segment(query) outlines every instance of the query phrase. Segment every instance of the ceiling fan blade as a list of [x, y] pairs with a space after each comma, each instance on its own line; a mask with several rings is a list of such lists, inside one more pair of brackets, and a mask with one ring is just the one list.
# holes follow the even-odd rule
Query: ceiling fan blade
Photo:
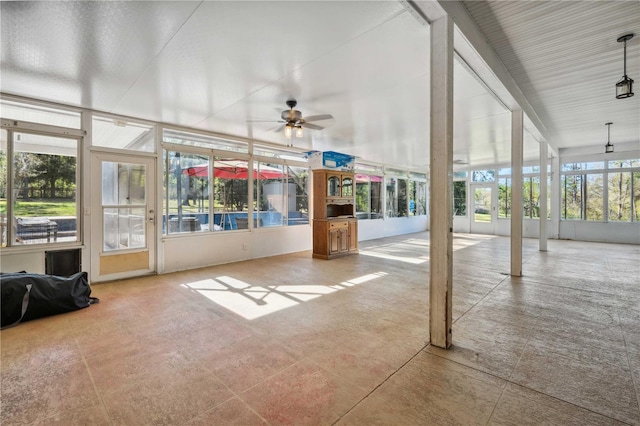
[[323, 115], [318, 115], [307, 117], [304, 118], [305, 122], [319, 121], [322, 120], [333, 119], [333, 116], [330, 114], [321, 114]]
[[246, 120], [246, 122], [265, 122], [274, 123], [281, 122], [281, 120], [277, 120], [269, 119], [271, 120], [263, 119], [249, 119], [251, 120]]
[[277, 128], [273, 130], [273, 132], [278, 133], [278, 132], [282, 132], [283, 131], [285, 126], [283, 125], [282, 125]]
[[312, 129], [313, 130], [320, 130], [324, 129], [324, 127], [313, 124], [307, 123], [305, 118], [305, 124], [304, 122], [301, 126], [304, 128]]

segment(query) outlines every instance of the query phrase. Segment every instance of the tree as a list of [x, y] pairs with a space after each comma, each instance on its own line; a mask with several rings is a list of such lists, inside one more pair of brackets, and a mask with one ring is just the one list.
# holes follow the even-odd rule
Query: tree
[[225, 211], [231, 210], [234, 211], [243, 211], [246, 206], [248, 194], [248, 179], [229, 179], [215, 178], [214, 182], [215, 198], [223, 207]]
[[40, 166], [41, 159], [39, 155], [30, 153], [20, 152], [14, 153], [14, 176], [13, 189], [16, 196], [21, 195], [23, 199], [29, 198], [29, 184], [30, 180], [35, 179], [37, 175], [36, 169]]
[[44, 154], [35, 154], [38, 160], [32, 165], [33, 175], [36, 179], [44, 182], [44, 195], [50, 198], [56, 198], [56, 186], [63, 188], [66, 186], [75, 185], [76, 171], [76, 157]]
[[7, 172], [8, 174], [7, 165], [7, 154], [5, 150], [0, 150], [0, 198], [6, 199], [7, 195]]

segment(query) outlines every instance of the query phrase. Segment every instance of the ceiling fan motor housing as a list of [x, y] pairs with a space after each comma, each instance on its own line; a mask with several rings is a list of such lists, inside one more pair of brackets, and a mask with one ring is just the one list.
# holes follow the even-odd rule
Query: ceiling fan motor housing
[[302, 119], [302, 114], [301, 112], [297, 110], [292, 109], [290, 110], [286, 110], [281, 113], [281, 118], [286, 121], [289, 122], [296, 122]]

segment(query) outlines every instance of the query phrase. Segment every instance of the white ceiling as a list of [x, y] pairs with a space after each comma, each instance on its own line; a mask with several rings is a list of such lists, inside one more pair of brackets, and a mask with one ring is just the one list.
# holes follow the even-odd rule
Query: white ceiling
[[[423, 170], [429, 161], [429, 27], [418, 21], [399, 1], [211, 2], [1, 2], [1, 69], [0, 88], [2, 92], [265, 141], [286, 145], [285, 135], [273, 131], [288, 98], [295, 98], [304, 116], [330, 113], [335, 119], [316, 123], [327, 127], [321, 131], [306, 131], [303, 139], [293, 138], [293, 145], [302, 149], [333, 150], [354, 155], [369, 161]], [[510, 118], [508, 111], [457, 61], [454, 72], [454, 158], [475, 165], [509, 162]], [[621, 112], [632, 122], [633, 108], [618, 108], [616, 117], [606, 118], [600, 113], [596, 124], [580, 118], [583, 108], [557, 106], [566, 97], [550, 96], [554, 100], [546, 104], [545, 98], [554, 93], [544, 82], [530, 87], [506, 57], [511, 39], [516, 43], [522, 40], [514, 35], [496, 46], [496, 50], [532, 102], [557, 135], [564, 135], [557, 144], [562, 147], [574, 146], [578, 133], [582, 144], [602, 144], [602, 128], [605, 120], [615, 121], [611, 140], [623, 126]], [[614, 52], [611, 61], [584, 55], [587, 62], [565, 72], [582, 81], [590, 68], [589, 57], [601, 68], [607, 88], [612, 91], [622, 69], [613, 58], [621, 58], [620, 46], [609, 46]], [[523, 27], [521, 31], [531, 31], [516, 14], [491, 21], [494, 12], [467, 5], [474, 18], [494, 27]], [[525, 158], [537, 157], [537, 141], [525, 134]], [[601, 97], [588, 102], [616, 107], [620, 105]], [[538, 51], [538, 59], [515, 59], [519, 63], [544, 61], [544, 50]], [[598, 132], [579, 128], [581, 123], [598, 128]], [[546, 60], [564, 67], [564, 63], [553, 56]], [[612, 41], [605, 35], [605, 45], [615, 45], [615, 34]], [[570, 133], [561, 125], [571, 118]], [[528, 12], [527, 19], [547, 19]], [[480, 25], [491, 42], [492, 31]], [[638, 95], [627, 102], [637, 108]], [[640, 76], [632, 65], [627, 73]], [[541, 28], [538, 39], [548, 31]]]
[[[541, 119], [545, 123], [550, 134], [560, 148], [573, 148], [597, 145], [601, 151], [607, 137], [605, 122], [613, 122], [611, 129], [611, 141], [616, 145], [629, 144], [640, 150], [640, 94], [638, 88], [640, 84], [640, 1], [464, 1], [463, 3]], [[635, 33], [635, 37], [627, 43], [627, 74], [636, 81], [635, 88], [636, 96], [621, 100], [615, 99], [615, 84], [623, 76], [623, 45], [615, 40], [626, 33]]]

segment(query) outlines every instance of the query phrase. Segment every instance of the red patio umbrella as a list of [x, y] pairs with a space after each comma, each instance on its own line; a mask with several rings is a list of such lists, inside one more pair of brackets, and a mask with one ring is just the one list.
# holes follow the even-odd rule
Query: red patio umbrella
[[[248, 162], [240, 160], [219, 160], [214, 162], [214, 177], [226, 179], [247, 179], [248, 175]], [[259, 169], [256, 167], [253, 172], [254, 179], [259, 176], [262, 179], [278, 179], [287, 175], [281, 170], [272, 166], [260, 165]], [[208, 177], [209, 164], [203, 164], [182, 169], [183, 173], [190, 176], [203, 177]]]
[[356, 174], [355, 177], [357, 182], [366, 182], [370, 180], [372, 182], [382, 182], [382, 178], [378, 176], [372, 175], [371, 176], [362, 174]]

